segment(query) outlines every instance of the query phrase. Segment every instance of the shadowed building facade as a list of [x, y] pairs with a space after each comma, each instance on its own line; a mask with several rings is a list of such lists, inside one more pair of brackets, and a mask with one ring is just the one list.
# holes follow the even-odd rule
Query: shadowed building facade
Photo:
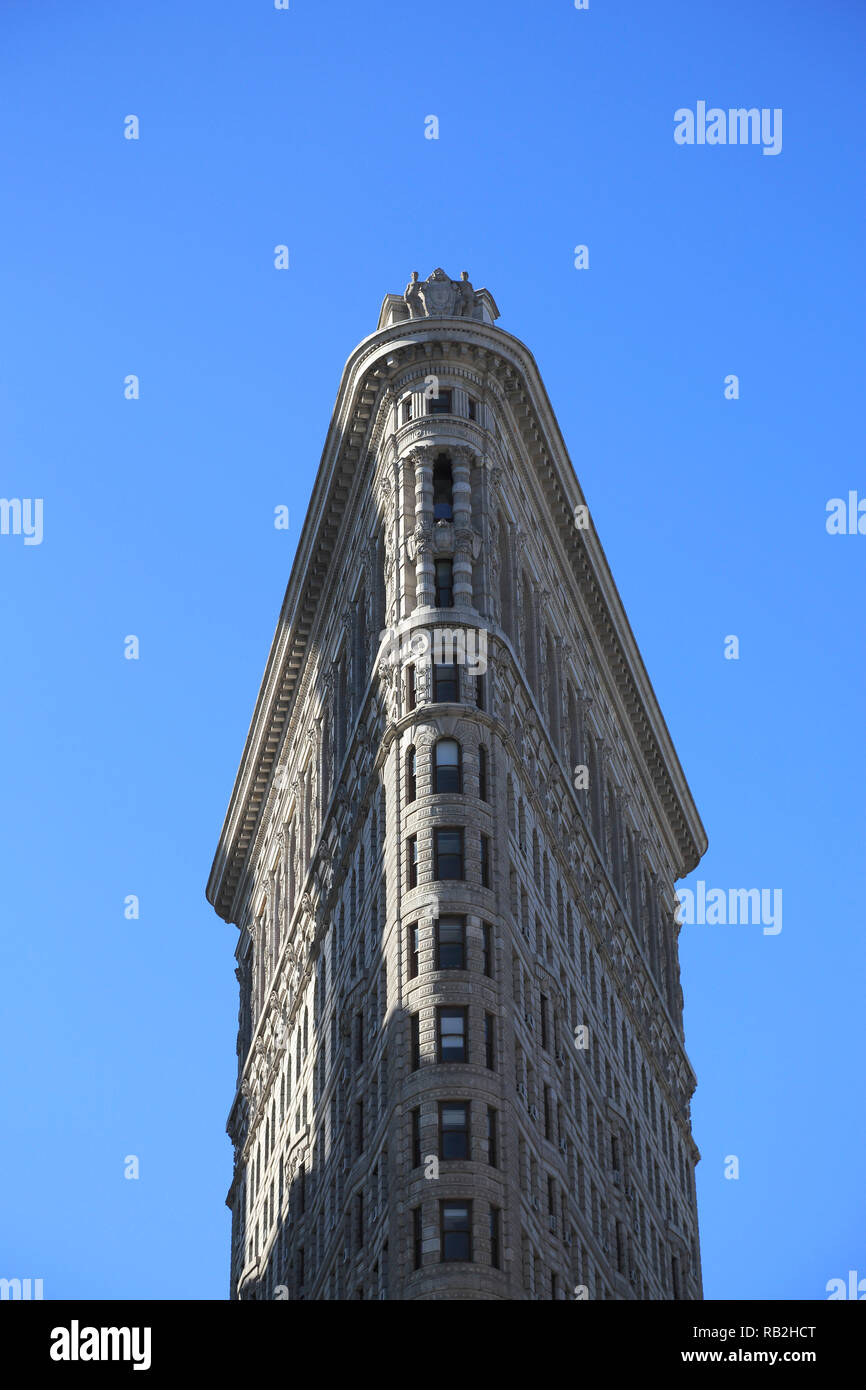
[[707, 841], [531, 353], [498, 326], [493, 296], [439, 270], [384, 300], [377, 331], [356, 347], [347, 364], [210, 879], [207, 898], [238, 930], [238, 1080], [227, 1127], [236, 1151], [232, 1187], [231, 1297], [247, 1299], [698, 1299], [702, 1297], [690, 1109], [695, 1080], [683, 1044], [674, 883], [697, 866]]

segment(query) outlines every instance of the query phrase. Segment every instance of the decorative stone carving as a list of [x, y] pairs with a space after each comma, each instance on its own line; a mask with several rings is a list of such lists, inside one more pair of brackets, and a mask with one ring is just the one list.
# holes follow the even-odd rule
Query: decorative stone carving
[[411, 318], [434, 317], [463, 317], [481, 321], [482, 312], [467, 272], [463, 270], [459, 281], [452, 280], [442, 268], [438, 266], [425, 281], [419, 281], [418, 272], [414, 270], [403, 297]]

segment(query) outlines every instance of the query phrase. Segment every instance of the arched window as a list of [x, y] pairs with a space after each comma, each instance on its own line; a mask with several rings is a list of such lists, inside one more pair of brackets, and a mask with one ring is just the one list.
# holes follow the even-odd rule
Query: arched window
[[435, 745], [434, 752], [434, 793], [460, 793], [462, 789], [462, 761], [460, 744], [454, 739], [439, 739]]
[[405, 768], [406, 776], [406, 802], [413, 802], [416, 798], [416, 751], [414, 746], [410, 746], [406, 754]]
[[434, 521], [445, 521], [449, 522], [453, 520], [453, 483], [451, 463], [445, 455], [439, 455], [434, 464], [433, 473], [433, 493]]

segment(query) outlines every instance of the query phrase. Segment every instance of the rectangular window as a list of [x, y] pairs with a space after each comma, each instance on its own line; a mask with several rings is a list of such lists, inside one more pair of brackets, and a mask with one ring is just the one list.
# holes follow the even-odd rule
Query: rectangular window
[[478, 751], [479, 765], [479, 798], [486, 802], [488, 799], [487, 774], [487, 751], [485, 747], [480, 746]]
[[458, 703], [460, 698], [459, 693], [459, 677], [458, 666], [454, 663], [434, 663], [432, 668], [433, 672], [433, 701], [439, 703]]
[[476, 675], [476, 707], [483, 712], [485, 708], [485, 679], [483, 675]]
[[435, 606], [442, 608], [449, 608], [453, 606], [453, 568], [451, 559], [436, 559], [435, 564]]
[[410, 394], [402, 403], [401, 410], [401, 423], [408, 423], [412, 418], [412, 399]]
[[434, 831], [434, 879], [439, 880], [464, 880], [464, 832], [462, 828], [450, 827], [436, 827]]
[[443, 1160], [461, 1160], [470, 1158], [469, 1116], [469, 1102], [446, 1101], [439, 1103], [439, 1157]]
[[411, 1112], [411, 1132], [412, 1164], [413, 1168], [421, 1167], [421, 1160], [420, 1118], [421, 1114], [420, 1107], [414, 1107]]
[[490, 888], [490, 837], [481, 833], [480, 840], [480, 863], [481, 883], [485, 888]]
[[418, 851], [417, 836], [412, 836], [407, 839], [406, 848], [408, 887], [410, 889], [417, 887], [418, 881]]
[[419, 970], [419, 927], [418, 923], [413, 923], [407, 928], [408, 938], [408, 975], [410, 979], [418, 976]]
[[489, 1070], [494, 1070], [495, 1062], [495, 1055], [494, 1036], [495, 1023], [494, 1016], [489, 1013], [485, 1013], [484, 1018], [484, 1035], [485, 1057], [485, 1065]]
[[416, 694], [415, 667], [413, 663], [406, 668], [406, 695], [407, 711], [413, 711], [416, 706]]
[[431, 396], [429, 399], [429, 413], [434, 415], [439, 414], [452, 414], [452, 394], [451, 390], [440, 390], [437, 396]]
[[472, 1261], [471, 1220], [471, 1201], [440, 1201], [440, 1258], [442, 1262], [453, 1261]]
[[467, 1028], [467, 1007], [438, 1007], [437, 1012], [438, 1034], [437, 1042], [438, 1048], [437, 1060], [441, 1063], [460, 1063], [468, 1061]]
[[486, 977], [493, 978], [493, 927], [485, 922], [482, 926], [483, 940], [483, 972]]
[[474, 421], [477, 417], [477, 404], [473, 397], [468, 397], [468, 418]]
[[488, 1164], [494, 1168], [498, 1167], [497, 1111], [492, 1107], [487, 1107], [487, 1130]]
[[412, 1209], [412, 1228], [414, 1269], [421, 1269], [423, 1256], [423, 1247], [422, 1208], [418, 1206]]
[[542, 1048], [547, 1050], [549, 1046], [548, 1017], [548, 998], [541, 994], [540, 1003], [541, 1043]]
[[363, 1100], [359, 1100], [356, 1104], [355, 1112], [356, 1116], [356, 1154], [359, 1155], [363, 1152], [364, 1146], [364, 1111]]
[[411, 1041], [410, 1046], [410, 1066], [413, 1071], [419, 1069], [420, 1065], [420, 1014], [414, 1014], [410, 1016]]
[[355, 1058], [358, 1063], [362, 1062], [364, 1057], [364, 1042], [363, 1011], [357, 1011], [355, 1021]]
[[437, 925], [437, 969], [455, 969], [462, 970], [466, 968], [465, 919], [458, 917], [439, 917]]
[[490, 1261], [493, 1268], [501, 1269], [501, 1212], [499, 1208], [491, 1206], [489, 1216]]

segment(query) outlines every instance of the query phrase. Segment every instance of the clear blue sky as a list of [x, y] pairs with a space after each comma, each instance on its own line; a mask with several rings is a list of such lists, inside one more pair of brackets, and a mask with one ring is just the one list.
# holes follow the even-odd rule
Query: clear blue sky
[[[281, 13], [267, 0], [64, 4], [6, 0], [0, 20], [1, 495], [45, 499], [43, 544], [0, 535], [3, 1013], [1, 1276], [44, 1277], [46, 1297], [226, 1297], [231, 1150], [223, 1129], [235, 1082], [234, 932], [206, 904], [204, 888], [347, 354], [375, 326], [382, 296], [439, 265], [493, 291], [505, 327], [534, 351], [711, 844], [698, 874], [709, 886], [782, 888], [784, 928], [684, 926], [681, 942], [688, 1050], [700, 1082], [693, 1107], [706, 1296], [822, 1298], [827, 1279], [866, 1269], [863, 1086], [864, 536], [828, 536], [826, 501], [866, 487], [862, 433], [864, 305], [862, 103], [866, 12], [857, 0], [736, 0], [723, 6], [669, 3], [479, 0], [411, 10], [393, 0], [295, 0]], [[697, 104], [783, 109], [783, 151], [674, 144], [674, 110]], [[276, 504], [292, 510], [288, 535], [271, 525]], [[125, 635], [139, 635], [141, 660], [123, 660]], [[124, 1180], [124, 1155], [139, 1155], [141, 1179]], [[273, 247], [290, 246], [290, 270], [273, 269]], [[124, 920], [124, 897], [140, 895], [140, 920]], [[140, 376], [140, 400], [124, 400], [124, 377]], [[740, 400], [723, 399], [727, 374], [740, 376]], [[740, 637], [740, 660], [723, 659], [726, 635]], [[740, 1157], [740, 1180], [723, 1179], [727, 1154]], [[572, 267], [577, 243], [590, 247], [589, 270]], [[128, 114], [140, 117], [140, 140], [122, 138]], [[423, 138], [428, 114], [440, 118], [439, 141]]]

